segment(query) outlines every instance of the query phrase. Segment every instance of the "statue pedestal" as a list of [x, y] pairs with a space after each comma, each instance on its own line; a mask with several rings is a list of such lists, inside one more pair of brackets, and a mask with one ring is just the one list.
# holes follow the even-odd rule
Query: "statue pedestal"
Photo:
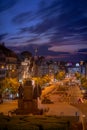
[[30, 113], [34, 114], [38, 114], [39, 112], [38, 106], [38, 102], [37, 99], [33, 99], [33, 87], [31, 81], [26, 81], [23, 87], [23, 95], [22, 93], [23, 97], [19, 96], [22, 97], [18, 99], [18, 109], [16, 110], [16, 114], [30, 114]]
[[34, 114], [38, 114], [39, 112], [38, 105], [37, 104], [37, 100], [27, 100], [19, 99], [18, 102], [18, 108], [16, 112], [16, 114], [30, 114], [30, 113]]

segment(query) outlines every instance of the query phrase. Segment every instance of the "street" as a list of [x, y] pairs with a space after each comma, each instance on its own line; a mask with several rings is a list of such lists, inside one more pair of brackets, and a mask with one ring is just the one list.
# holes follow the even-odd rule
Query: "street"
[[[49, 111], [44, 114], [49, 115], [55, 115], [60, 116], [61, 114], [61, 113], [66, 116], [67, 115], [75, 116], [75, 114], [77, 111], [80, 116], [81, 112], [76, 108], [71, 105], [70, 105], [66, 103], [55, 103], [53, 104], [40, 104], [40, 107], [44, 109], [45, 108], [49, 108]], [[3, 104], [0, 104], [0, 114], [2, 112], [6, 115], [8, 115], [8, 112], [17, 108], [18, 107], [17, 104], [17, 100], [7, 100], [6, 102], [5, 100]]]
[[[82, 116], [83, 114], [79, 109], [67, 103], [62, 103], [64, 102], [60, 103], [56, 102], [53, 104], [40, 104], [41, 108], [45, 109], [43, 108], [49, 108], [49, 111], [44, 113], [44, 115], [51, 116], [79, 116], [79, 120], [84, 124]], [[13, 110], [17, 108], [18, 107], [17, 104], [17, 100], [6, 100], [1, 104], [0, 105], [0, 113], [3, 113], [4, 115], [8, 115], [8, 112]]]
[[3, 100], [5, 101], [1, 104], [0, 105], [0, 113], [2, 113], [2, 112], [6, 115], [8, 115], [8, 112], [12, 110], [17, 108], [17, 100]]

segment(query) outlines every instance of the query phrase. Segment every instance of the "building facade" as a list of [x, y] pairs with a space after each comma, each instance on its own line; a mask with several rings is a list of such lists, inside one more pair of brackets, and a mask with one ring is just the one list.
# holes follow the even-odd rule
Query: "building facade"
[[0, 78], [2, 78], [9, 77], [10, 79], [10, 77], [13, 78], [17, 77], [18, 72], [17, 74], [18, 71], [17, 70], [18, 63], [17, 65], [18, 61], [17, 63], [18, 59], [16, 53], [15, 53], [11, 50], [6, 47], [4, 46], [6, 45], [0, 44]]

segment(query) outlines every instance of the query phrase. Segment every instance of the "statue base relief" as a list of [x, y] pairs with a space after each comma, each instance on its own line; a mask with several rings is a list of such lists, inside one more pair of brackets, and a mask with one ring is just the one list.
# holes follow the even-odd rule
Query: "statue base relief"
[[16, 114], [22, 114], [20, 115], [29, 114], [40, 114], [40, 109], [38, 109], [37, 100], [36, 99], [34, 100], [27, 100], [19, 99], [18, 102], [18, 109], [16, 109]]
[[33, 89], [32, 82], [30, 80], [26, 80], [26, 83], [25, 81], [23, 86], [21, 85], [20, 84], [19, 90], [19, 94], [18, 105], [18, 109], [16, 109], [16, 114], [23, 114], [21, 115], [28, 114], [40, 114], [40, 111], [42, 110], [38, 109], [38, 104], [37, 91], [36, 92], [37, 88], [35, 90], [35, 94]]

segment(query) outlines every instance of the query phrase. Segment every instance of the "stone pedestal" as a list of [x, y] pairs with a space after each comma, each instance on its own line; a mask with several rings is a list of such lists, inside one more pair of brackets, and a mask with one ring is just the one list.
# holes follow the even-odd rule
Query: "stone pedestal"
[[31, 81], [26, 81], [23, 88], [23, 97], [18, 99], [18, 108], [16, 112], [18, 114], [30, 114], [30, 113], [34, 114], [38, 114], [39, 110], [38, 109], [38, 104], [37, 99], [33, 99], [33, 87], [31, 83]]
[[23, 99], [19, 99], [18, 102], [18, 108], [20, 109], [24, 109], [24, 104]]

